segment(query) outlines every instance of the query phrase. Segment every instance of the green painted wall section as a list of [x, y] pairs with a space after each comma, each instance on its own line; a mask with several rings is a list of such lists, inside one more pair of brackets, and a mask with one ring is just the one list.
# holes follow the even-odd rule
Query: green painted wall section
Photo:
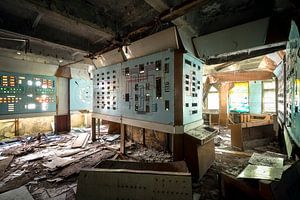
[[249, 81], [249, 99], [250, 113], [253, 114], [261, 114], [262, 112], [262, 81]]

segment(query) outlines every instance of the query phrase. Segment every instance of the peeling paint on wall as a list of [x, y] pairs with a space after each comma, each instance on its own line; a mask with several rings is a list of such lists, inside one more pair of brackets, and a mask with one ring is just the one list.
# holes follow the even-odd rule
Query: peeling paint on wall
[[12, 120], [0, 120], [0, 139], [6, 138], [9, 137], [14, 137], [15, 127], [14, 121]]

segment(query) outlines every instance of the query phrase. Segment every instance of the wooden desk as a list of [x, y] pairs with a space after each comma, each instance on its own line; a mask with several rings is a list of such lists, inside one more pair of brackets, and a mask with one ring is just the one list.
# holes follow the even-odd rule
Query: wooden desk
[[241, 150], [250, 149], [254, 147], [266, 145], [274, 139], [275, 135], [275, 133], [273, 129], [273, 123], [270, 119], [265, 121], [258, 121], [242, 123], [234, 124], [228, 126], [231, 130], [231, 145], [234, 149]]

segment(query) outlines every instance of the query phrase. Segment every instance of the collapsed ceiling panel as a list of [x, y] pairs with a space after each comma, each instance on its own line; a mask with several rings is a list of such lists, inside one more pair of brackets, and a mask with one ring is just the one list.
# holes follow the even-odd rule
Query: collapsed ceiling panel
[[258, 46], [264, 45], [267, 31], [268, 27], [269, 19], [265, 18], [260, 20], [235, 27], [221, 31], [199, 37], [194, 39], [195, 46], [197, 50], [199, 56], [203, 58], [220, 54], [227, 52], [231, 52]]

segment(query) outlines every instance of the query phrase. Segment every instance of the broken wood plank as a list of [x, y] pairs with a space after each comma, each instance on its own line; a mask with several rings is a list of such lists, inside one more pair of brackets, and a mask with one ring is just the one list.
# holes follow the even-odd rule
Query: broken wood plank
[[97, 153], [104, 150], [101, 148], [94, 151], [90, 152], [83, 155], [75, 159], [72, 159], [69, 157], [62, 158], [58, 157], [54, 157], [51, 162], [45, 163], [42, 165], [46, 167], [51, 171], [54, 171], [59, 168], [65, 167], [73, 163], [78, 162], [82, 159], [89, 156]]
[[235, 151], [227, 150], [223, 149], [215, 148], [215, 152], [218, 154], [224, 154], [222, 153], [226, 154], [230, 154], [238, 156], [249, 157], [253, 156], [252, 155], [252, 153], [243, 152], [239, 151]]
[[[56, 177], [63, 177], [65, 178], [73, 175], [74, 174], [78, 174], [82, 168], [88, 168], [93, 167], [98, 164], [102, 161], [112, 157], [116, 154], [115, 153], [108, 150], [102, 150], [101, 152], [99, 151], [95, 152], [95, 154], [89, 158], [84, 159], [84, 162], [80, 162], [74, 163], [71, 165], [63, 169]], [[118, 155], [117, 153], [116, 155]]]
[[51, 162], [44, 163], [43, 166], [44, 166], [51, 170], [51, 171], [56, 169], [62, 167], [66, 166], [72, 163], [73, 161], [74, 163], [74, 159], [68, 158], [68, 157], [66, 158], [54, 157]]
[[59, 157], [66, 157], [71, 156], [78, 153], [89, 149], [67, 149], [65, 150], [56, 152], [56, 155]]
[[[115, 144], [113, 145], [109, 145], [105, 147], [108, 149], [114, 151], [119, 151], [120, 149], [120, 144]], [[127, 142], [125, 146], [125, 148], [127, 148], [131, 146], [132, 144], [132, 142]]]
[[86, 145], [90, 135], [89, 133], [81, 133], [75, 140], [72, 145], [72, 148], [77, 148], [84, 147]]
[[4, 171], [5, 172], [7, 168], [10, 164], [14, 157], [15, 156], [8, 156], [8, 157], [0, 161], [0, 178], [4, 175]]

